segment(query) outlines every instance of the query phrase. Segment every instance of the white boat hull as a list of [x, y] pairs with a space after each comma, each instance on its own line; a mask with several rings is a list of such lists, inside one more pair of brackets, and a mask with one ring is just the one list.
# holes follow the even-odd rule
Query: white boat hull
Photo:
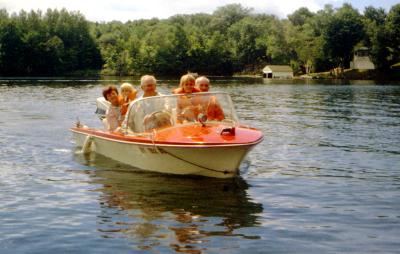
[[245, 156], [255, 144], [228, 145], [214, 146], [185, 146], [185, 147], [174, 145], [158, 145], [146, 143], [139, 143], [114, 140], [99, 136], [91, 136], [85, 133], [73, 132], [74, 138], [78, 147], [85, 147], [86, 151], [90, 150], [110, 158], [135, 167], [144, 170], [164, 173], [186, 175], [198, 175], [210, 177], [225, 178], [231, 178], [236, 176], [241, 162]]

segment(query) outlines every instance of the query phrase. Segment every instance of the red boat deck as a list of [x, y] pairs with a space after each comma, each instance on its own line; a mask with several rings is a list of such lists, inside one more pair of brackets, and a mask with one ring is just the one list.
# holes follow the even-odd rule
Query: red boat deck
[[175, 145], [206, 146], [210, 145], [215, 146], [221, 145], [225, 146], [234, 145], [246, 145], [259, 143], [263, 139], [263, 135], [261, 131], [252, 128], [241, 126], [235, 128], [234, 133], [227, 130], [221, 134], [221, 133], [227, 126], [218, 124], [216, 125], [208, 125], [204, 127], [200, 125], [180, 125], [170, 128], [155, 131], [152, 139], [151, 137], [152, 133], [150, 131], [149, 135], [135, 136], [126, 135], [116, 132], [109, 132], [96, 129], [84, 128], [71, 128], [72, 131], [79, 133], [111, 139], [122, 142], [146, 143], [157, 144]]

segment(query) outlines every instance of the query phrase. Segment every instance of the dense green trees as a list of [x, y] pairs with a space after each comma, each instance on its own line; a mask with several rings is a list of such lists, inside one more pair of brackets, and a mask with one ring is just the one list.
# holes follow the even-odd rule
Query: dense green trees
[[303, 7], [288, 15], [288, 19], [279, 19], [273, 15], [257, 14], [251, 9], [235, 3], [217, 8], [212, 14], [177, 15], [163, 20], [155, 19], [130, 21], [125, 23], [115, 21], [105, 23], [89, 22], [78, 12], [69, 12], [65, 10], [47, 10], [46, 14], [39, 11], [23, 12], [11, 15], [4, 10], [0, 10], [0, 75], [5, 76], [28, 75], [60, 75], [87, 69], [101, 70], [103, 74], [121, 75], [151, 73], [167, 75], [181, 74], [190, 71], [207, 74], [228, 75], [237, 72], [258, 72], [266, 64], [291, 64], [298, 74], [329, 70], [338, 67], [348, 67], [355, 46], [365, 46], [370, 49], [373, 62], [379, 69], [388, 69], [392, 64], [400, 62], [400, 4], [394, 5], [388, 13], [382, 8], [367, 7], [362, 14], [347, 3], [336, 9], [329, 5], [315, 13]]
[[325, 43], [324, 44], [324, 49], [328, 56], [332, 59], [336, 66], [344, 68], [351, 61], [353, 54], [353, 49], [356, 44], [361, 41], [364, 35], [363, 25], [361, 16], [357, 10], [353, 9], [351, 5], [347, 4], [344, 4], [343, 7], [334, 12], [332, 16], [329, 20], [323, 35]]
[[28, 13], [24, 11], [11, 16], [5, 11], [1, 9], [0, 16], [0, 75], [8, 75], [12, 76], [21, 75], [25, 76], [34, 75], [59, 75], [68, 72], [91, 68], [96, 69], [101, 68], [102, 64], [100, 52], [95, 42], [89, 32], [89, 24], [81, 14], [67, 11], [64, 9], [60, 11], [54, 10], [48, 10], [44, 15], [39, 11], [32, 11]]
[[396, 4], [398, 5], [393, 6], [389, 13], [388, 12], [386, 23], [386, 32], [388, 36], [389, 40], [389, 44], [388, 49], [390, 53], [389, 54], [389, 62], [392, 63], [398, 63], [400, 60], [400, 4]]

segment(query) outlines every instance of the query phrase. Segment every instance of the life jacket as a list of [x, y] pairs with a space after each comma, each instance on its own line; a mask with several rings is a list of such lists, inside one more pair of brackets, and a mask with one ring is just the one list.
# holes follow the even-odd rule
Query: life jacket
[[136, 91], [132, 91], [128, 97], [126, 101], [121, 94], [120, 96], [119, 94], [119, 101], [121, 108], [121, 114], [122, 116], [126, 115], [127, 112], [129, 107], [129, 103], [135, 99], [136, 97], [137, 92]]
[[[183, 90], [183, 88], [179, 87], [174, 89], [173, 89], [172, 93], [175, 94], [186, 94]], [[192, 93], [196, 93], [201, 91], [197, 88], [195, 87], [194, 87], [193, 88]]]
[[215, 120], [220, 121], [224, 119], [224, 113], [220, 105], [217, 101], [217, 99], [213, 96], [212, 96], [208, 104], [207, 111], [207, 119], [211, 120]]

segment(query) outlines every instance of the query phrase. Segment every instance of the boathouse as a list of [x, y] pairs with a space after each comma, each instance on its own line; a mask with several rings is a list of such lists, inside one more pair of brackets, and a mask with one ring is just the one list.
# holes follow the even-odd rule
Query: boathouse
[[356, 69], [371, 70], [375, 69], [375, 67], [371, 60], [369, 56], [369, 52], [368, 48], [365, 47], [361, 47], [354, 50], [354, 54], [353, 61], [350, 62], [350, 68], [352, 69]]
[[266, 78], [276, 78], [289, 79], [293, 78], [293, 69], [288, 65], [268, 65], [263, 68], [263, 77]]

